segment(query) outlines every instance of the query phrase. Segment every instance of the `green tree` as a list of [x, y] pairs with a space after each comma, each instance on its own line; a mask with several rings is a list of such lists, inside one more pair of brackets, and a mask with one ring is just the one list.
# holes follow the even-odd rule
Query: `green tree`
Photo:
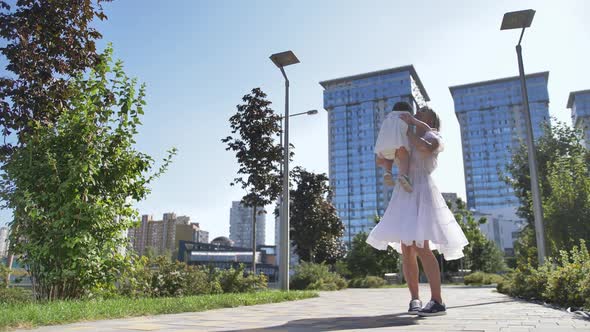
[[[387, 250], [378, 250], [371, 246], [366, 241], [369, 234], [362, 232], [356, 235], [352, 241], [351, 248], [346, 257], [348, 268], [354, 278], [358, 277], [373, 276], [383, 277], [384, 273], [398, 272], [398, 267], [400, 255], [392, 248], [388, 246]], [[375, 218], [375, 223], [379, 223], [380, 219], [377, 215]]]
[[[101, 34], [90, 25], [95, 18], [106, 20], [101, 4], [111, 0], [80, 0], [76, 1], [64, 0], [41, 1], [35, 0], [18, 0], [12, 8], [7, 1], [0, 1], [0, 37], [4, 40], [0, 51], [7, 61], [6, 70], [12, 74], [0, 78], [0, 125], [4, 138], [12, 134], [30, 130], [37, 124], [54, 123], [62, 112], [71, 110], [67, 105], [71, 96], [77, 92], [70, 88], [70, 79], [80, 73], [94, 67], [101, 58], [96, 51], [95, 41], [101, 38]], [[0, 156], [8, 156], [14, 147], [6, 139], [0, 147]]]
[[[561, 122], [557, 122], [552, 126], [546, 125], [542, 136], [538, 138], [536, 142], [537, 160], [541, 194], [543, 202], [545, 225], [545, 234], [547, 246], [550, 251], [555, 253], [559, 250], [570, 250], [566, 243], [572, 244], [578, 242], [571, 232], [572, 239], [565, 240], [560, 234], [566, 234], [568, 229], [575, 229], [575, 224], [580, 222], [587, 215], [584, 209], [578, 209], [584, 194], [584, 185], [579, 183], [571, 187], [562, 184], [560, 177], [572, 179], [574, 173], [584, 179], [583, 173], [579, 167], [565, 167], [561, 173], [555, 166], [559, 164], [563, 166], [583, 163], [590, 164], [590, 152], [583, 147], [580, 143], [582, 136], [580, 132]], [[522, 144], [517, 150], [512, 152], [512, 160], [505, 168], [503, 177], [505, 182], [511, 185], [520, 203], [517, 214], [524, 219], [526, 223], [514, 245], [518, 264], [521, 265], [530, 263], [537, 267], [537, 261], [536, 240], [530, 186], [530, 178], [526, 145]], [[561, 201], [564, 207], [578, 207], [568, 211], [558, 212], [560, 206], [552, 202]], [[555, 176], [550, 176], [552, 168]], [[568, 193], [563, 197], [558, 193]], [[571, 199], [567, 204], [563, 199]], [[558, 218], [568, 215], [566, 219]], [[552, 239], [561, 239], [556, 242]], [[553, 192], [557, 189], [558, 194]], [[551, 215], [557, 216], [552, 219]], [[578, 192], [573, 194], [572, 190]]]
[[126, 246], [125, 231], [139, 222], [138, 212], [133, 208], [133, 202], [144, 199], [149, 192], [148, 184], [166, 169], [175, 150], [173, 149], [160, 168], [150, 175], [154, 160], [149, 156], [134, 149], [134, 143], [144, 106], [145, 89], [143, 85], [137, 89], [136, 80], [126, 77], [120, 61], [113, 65], [110, 47], [102, 55], [91, 72], [86, 75], [78, 74], [70, 84], [66, 111], [61, 110], [54, 124], [31, 120], [31, 130], [21, 136], [22, 144], [2, 166], [3, 173], [0, 183], [0, 194], [6, 206], [14, 211], [11, 239], [14, 252], [21, 255], [21, 260], [29, 267], [37, 297], [48, 299], [78, 298], [97, 288], [113, 287], [118, 273], [127, 261], [120, 251]]
[[332, 264], [344, 256], [344, 246], [341, 240], [344, 228], [335, 208], [331, 202], [332, 192], [327, 175], [309, 172], [299, 166], [292, 170], [297, 189], [291, 190], [290, 223], [290, 235], [297, 253], [302, 260], [320, 263], [324, 262]]
[[[471, 212], [467, 208], [465, 203], [459, 198], [456, 203], [455, 217], [469, 242], [469, 244], [464, 248], [465, 260], [465, 267], [473, 271], [481, 271], [490, 273], [494, 273], [506, 270], [506, 265], [504, 261], [504, 255], [494, 242], [486, 238], [484, 234], [481, 232], [480, 225], [487, 223], [485, 216], [476, 221]], [[450, 262], [444, 263], [448, 270], [455, 270], [458, 266], [457, 260], [454, 263]]]
[[[222, 142], [227, 144], [227, 151], [234, 151], [239, 164], [238, 175], [231, 183], [231, 185], [239, 185], [248, 192], [242, 199], [242, 204], [247, 207], [251, 207], [253, 212], [252, 219], [252, 234], [253, 252], [256, 253], [256, 213], [267, 213], [259, 210], [277, 199], [281, 191], [280, 167], [283, 153], [283, 149], [274, 139], [280, 134], [279, 117], [270, 106], [271, 102], [266, 99], [266, 95], [260, 88], [256, 88], [242, 98], [243, 104], [237, 105], [237, 112], [229, 119], [232, 134], [237, 135], [224, 138]], [[255, 253], [252, 262], [252, 271], [256, 273]]]

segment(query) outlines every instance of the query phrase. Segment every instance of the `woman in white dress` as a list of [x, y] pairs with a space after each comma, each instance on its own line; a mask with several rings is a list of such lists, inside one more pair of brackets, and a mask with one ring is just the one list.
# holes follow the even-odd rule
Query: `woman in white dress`
[[[463, 247], [469, 243], [430, 175], [436, 167], [438, 154], [444, 149], [442, 138], [439, 133], [440, 120], [437, 114], [430, 108], [422, 108], [414, 117], [407, 113], [399, 115], [405, 122], [416, 127], [415, 132], [408, 130], [411, 152], [409, 175], [413, 185], [413, 192], [408, 192], [395, 186], [391, 200], [381, 220], [368, 236], [367, 243], [378, 249], [383, 250], [390, 246], [402, 254], [404, 275], [412, 297], [409, 312], [423, 316], [446, 315], [446, 308], [442, 299], [439, 266], [432, 250], [436, 250], [444, 256], [445, 260], [454, 260], [463, 257]], [[418, 292], [418, 271], [417, 256], [421, 260], [431, 288], [431, 299], [423, 309]], [[378, 165], [385, 162], [378, 156]]]

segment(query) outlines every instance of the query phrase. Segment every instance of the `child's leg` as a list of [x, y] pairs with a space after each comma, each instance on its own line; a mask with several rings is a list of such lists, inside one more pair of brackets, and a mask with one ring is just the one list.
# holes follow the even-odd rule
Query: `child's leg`
[[395, 154], [396, 158], [396, 164], [399, 170], [399, 174], [402, 175], [408, 176], [409, 174], [409, 160], [410, 158], [409, 153], [405, 147], [400, 147], [402, 148], [397, 149]]
[[383, 156], [378, 154], [377, 159], [377, 165], [385, 170], [384, 179], [385, 184], [389, 186], [394, 186], [395, 184], [393, 177], [391, 173], [391, 169], [393, 165], [394, 161], [389, 159], [387, 159]]
[[398, 167], [399, 171], [399, 175], [398, 180], [400, 184], [401, 184], [405, 191], [409, 192], [413, 192], [413, 186], [411, 181], [409, 177], [409, 164], [410, 158], [409, 153], [406, 148], [402, 147], [397, 149], [395, 154], [396, 158], [396, 163]]

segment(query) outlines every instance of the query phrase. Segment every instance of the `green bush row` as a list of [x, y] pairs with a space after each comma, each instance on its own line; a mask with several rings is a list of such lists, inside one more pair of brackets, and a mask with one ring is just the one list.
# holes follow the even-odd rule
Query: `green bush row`
[[328, 265], [304, 262], [302, 261], [299, 265], [295, 267], [295, 273], [290, 282], [290, 288], [297, 290], [339, 290], [347, 287], [347, 283], [345, 279], [337, 273], [331, 272]]
[[569, 251], [561, 251], [558, 259], [549, 259], [546, 264], [538, 268], [533, 267], [530, 263], [526, 265], [517, 267], [515, 271], [509, 274], [506, 279], [498, 284], [497, 291], [514, 296], [553, 303], [560, 306], [590, 309], [590, 256], [584, 240], [580, 240], [580, 246], [575, 246]]
[[505, 278], [500, 275], [491, 273], [487, 273], [479, 271], [466, 275], [464, 278], [464, 283], [467, 285], [484, 285], [497, 284], [501, 283]]
[[382, 287], [386, 285], [386, 281], [382, 278], [375, 276], [369, 276], [361, 278], [356, 278], [349, 281], [348, 286], [351, 288], [378, 288]]
[[154, 258], [141, 257], [124, 272], [116, 292], [121, 295], [132, 297], [167, 297], [188, 296], [210, 294], [250, 292], [267, 288], [267, 278], [263, 274], [258, 275], [246, 274], [242, 265], [237, 269], [232, 268], [227, 270], [217, 269], [204, 266], [191, 266], [181, 262], [173, 261], [161, 256]]

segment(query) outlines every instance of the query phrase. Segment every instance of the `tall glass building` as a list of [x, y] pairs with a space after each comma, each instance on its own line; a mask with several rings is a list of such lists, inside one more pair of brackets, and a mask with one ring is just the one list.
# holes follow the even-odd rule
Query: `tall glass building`
[[382, 179], [383, 170], [375, 165], [374, 145], [383, 119], [391, 110], [394, 104], [399, 101], [406, 101], [416, 107], [425, 105], [429, 97], [413, 66], [401, 67], [319, 82], [324, 89], [324, 108], [328, 111], [329, 151], [329, 172], [331, 185], [334, 189], [334, 203], [345, 226], [344, 241], [350, 244], [354, 236], [360, 232], [369, 232], [375, 225], [375, 216], [383, 214], [391, 196], [392, 188], [385, 186]]
[[582, 91], [571, 92], [568, 99], [567, 106], [571, 111], [572, 121], [574, 127], [582, 131], [583, 135], [584, 144], [586, 148], [590, 148], [590, 90], [584, 90]]
[[[519, 202], [510, 186], [501, 179], [501, 173], [505, 172], [505, 166], [511, 162], [512, 152], [526, 141], [526, 126], [522, 103], [521, 89], [519, 76], [449, 87], [454, 101], [455, 112], [460, 125], [467, 201], [467, 207], [489, 216], [490, 224], [488, 238], [495, 240], [497, 244], [506, 250], [513, 247], [512, 240], [519, 228], [515, 214]], [[543, 123], [549, 122], [548, 72], [526, 75], [534, 139], [542, 135]], [[512, 220], [509, 224], [503, 221]]]
[[[450, 87], [450, 91], [454, 100], [455, 112], [461, 128], [462, 147], [468, 208], [472, 208], [481, 211], [486, 211], [518, 204], [511, 187], [501, 180], [499, 174], [511, 160], [512, 150], [518, 148], [521, 143], [526, 141], [526, 130], [519, 77], [510, 77], [501, 79]], [[548, 72], [529, 74], [526, 77], [534, 139], [542, 134], [543, 123], [549, 120], [548, 103]]]

